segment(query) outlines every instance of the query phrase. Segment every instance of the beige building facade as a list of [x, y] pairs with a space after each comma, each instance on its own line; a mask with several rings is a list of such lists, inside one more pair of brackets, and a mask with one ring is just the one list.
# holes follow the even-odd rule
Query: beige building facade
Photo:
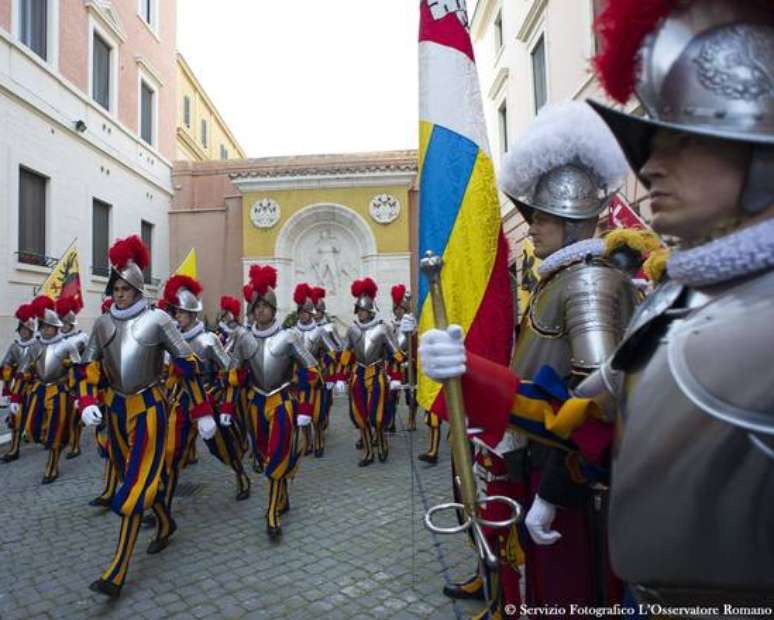
[[178, 52], [176, 58], [177, 74], [176, 78], [177, 96], [176, 160], [200, 161], [244, 159], [246, 154], [224, 120], [183, 56]]

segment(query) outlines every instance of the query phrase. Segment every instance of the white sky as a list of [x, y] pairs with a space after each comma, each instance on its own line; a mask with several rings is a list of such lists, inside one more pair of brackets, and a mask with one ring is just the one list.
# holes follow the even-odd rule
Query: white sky
[[296, 154], [331, 153], [416, 148], [418, 141], [417, 64], [418, 0], [178, 0], [178, 47], [249, 157]]

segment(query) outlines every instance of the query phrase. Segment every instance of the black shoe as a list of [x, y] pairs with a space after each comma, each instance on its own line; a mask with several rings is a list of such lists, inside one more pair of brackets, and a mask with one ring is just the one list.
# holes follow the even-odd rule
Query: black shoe
[[165, 549], [169, 545], [171, 537], [175, 532], [177, 528], [174, 520], [171, 525], [169, 533], [165, 536], [153, 540], [149, 545], [146, 552], [150, 555], [154, 555], [159, 553]]
[[253, 471], [256, 473], [263, 473], [264, 469], [263, 464], [259, 461], [254, 461], [253, 464]]
[[437, 464], [438, 460], [438, 455], [432, 455], [428, 453], [424, 453], [417, 457], [419, 461], [422, 461], [427, 463], [433, 465]]
[[393, 433], [393, 434], [397, 432], [396, 426], [394, 423], [387, 427], [386, 431], [389, 433]]
[[76, 451], [70, 452], [65, 455], [66, 460], [70, 460], [78, 457], [81, 456], [81, 452], [82, 451], [78, 450]]
[[155, 514], [151, 512], [151, 513], [145, 515], [142, 520], [141, 525], [143, 529], [148, 529], [157, 527], [157, 520]]
[[186, 466], [193, 466], [197, 464], [198, 464], [199, 460], [198, 457], [196, 457], [191, 459], [186, 462]]
[[313, 453], [313, 448], [310, 446], [305, 447], [304, 456], [307, 456]]
[[88, 506], [99, 507], [110, 507], [112, 503], [112, 498], [106, 498], [99, 496], [88, 502]]
[[314, 456], [317, 458], [319, 458], [323, 456], [324, 452], [324, 448], [320, 448], [314, 451]]
[[372, 455], [371, 457], [362, 459], [358, 462], [358, 466], [361, 467], [365, 467], [371, 465], [374, 461], [374, 459]]
[[18, 459], [19, 458], [19, 454], [17, 453], [13, 454], [9, 453], [6, 453], [6, 454], [2, 456], [2, 460], [6, 463], [9, 463], [14, 461]]
[[389, 452], [389, 446], [386, 438], [383, 438], [383, 444], [379, 445], [378, 454], [378, 458], [381, 463], [386, 462]]
[[93, 591], [107, 596], [114, 599], [119, 597], [122, 586], [116, 585], [108, 581], [106, 581], [100, 578], [90, 584], [89, 589]]
[[251, 485], [249, 477], [245, 475], [243, 480], [246, 481], [246, 485], [240, 485], [240, 490], [236, 496], [236, 501], [242, 501], [246, 500], [250, 497], [250, 493]]
[[364, 449], [364, 444], [362, 438], [356, 442], [355, 447], [357, 450], [361, 450]]
[[282, 535], [282, 530], [280, 526], [273, 527], [267, 524], [267, 532], [269, 537], [272, 541], [277, 542], [281, 539]]
[[51, 476], [44, 476], [41, 482], [41, 484], [46, 485], [50, 484], [57, 480], [59, 476], [58, 473]]
[[447, 597], [460, 600], [464, 599], [471, 600], [484, 600], [484, 593], [483, 584], [479, 576], [476, 575], [462, 582], [457, 583], [447, 584], [443, 587], [443, 592]]

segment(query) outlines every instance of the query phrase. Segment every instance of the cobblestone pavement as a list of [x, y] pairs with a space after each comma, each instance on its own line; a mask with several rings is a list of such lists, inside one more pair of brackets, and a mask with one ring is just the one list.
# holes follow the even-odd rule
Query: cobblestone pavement
[[[86, 506], [101, 488], [102, 463], [96, 455], [91, 430], [84, 431], [83, 456], [70, 462], [62, 458], [60, 479], [52, 485], [40, 486], [46, 455], [38, 446], [24, 445], [20, 460], [0, 466], [0, 619], [19, 618], [367, 618], [465, 618], [477, 609], [469, 603], [454, 603], [441, 594], [442, 583], [465, 575], [473, 566], [473, 552], [461, 535], [435, 537], [422, 526], [424, 507], [450, 499], [449, 448], [443, 443], [440, 463], [433, 468], [414, 459], [425, 450], [428, 435], [423, 424], [417, 433], [399, 432], [392, 437], [389, 462], [358, 469], [353, 429], [343, 400], [336, 401], [325, 457], [304, 459], [291, 491], [292, 510], [282, 518], [284, 535], [281, 544], [270, 543], [265, 532], [266, 483], [262, 475], [253, 474], [253, 495], [247, 502], [234, 502], [234, 477], [199, 444], [199, 463], [184, 471], [174, 512], [179, 528], [169, 548], [156, 557], [144, 553], [154, 530], [142, 530], [121, 598], [113, 602], [90, 592], [87, 585], [102, 572], [111, 558], [118, 533], [118, 518], [111, 512]], [[402, 422], [407, 410], [400, 408]]]

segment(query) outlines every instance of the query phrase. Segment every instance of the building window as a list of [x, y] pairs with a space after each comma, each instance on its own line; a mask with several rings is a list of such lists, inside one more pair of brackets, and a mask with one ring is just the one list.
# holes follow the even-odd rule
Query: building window
[[157, 30], [157, 13], [156, 0], [139, 0], [138, 12], [142, 20], [155, 31]]
[[537, 112], [547, 103], [547, 85], [546, 62], [545, 38], [542, 34], [531, 53], [531, 58], [533, 77], [533, 83], [535, 112]]
[[498, 126], [500, 142], [501, 153], [506, 153], [508, 150], [508, 125], [507, 102], [504, 100], [498, 110]]
[[187, 128], [191, 129], [191, 100], [189, 96], [184, 96], [183, 103], [183, 110], [184, 124]]
[[500, 51], [503, 45], [503, 31], [502, 14], [501, 10], [497, 15], [494, 22], [495, 53]]
[[221, 160], [228, 160], [229, 158], [229, 154], [228, 150], [225, 146], [221, 144], [220, 147], [220, 156]]
[[201, 143], [204, 148], [207, 148], [208, 144], [207, 129], [208, 129], [206, 120], [202, 119], [201, 124]]
[[148, 266], [144, 271], [144, 282], [150, 284], [152, 280], [153, 244], [153, 231], [154, 225], [143, 220], [141, 223], [141, 238], [148, 249], [150, 258]]
[[28, 47], [44, 60], [48, 60], [48, 0], [20, 0], [20, 22], [19, 35], [22, 43]]
[[145, 81], [141, 81], [140, 94], [140, 111], [141, 117], [140, 128], [141, 139], [152, 146], [154, 142], [154, 106], [155, 92]]
[[110, 110], [111, 57], [111, 47], [95, 32], [93, 36], [92, 81], [92, 98], [106, 110]]
[[111, 205], [95, 198], [93, 199], [92, 214], [92, 274], [100, 276], [109, 276], [109, 261], [108, 257], [109, 245], [109, 228]]
[[601, 39], [595, 27], [597, 20], [604, 8], [604, 0], [592, 0], [592, 12], [593, 16], [592, 27], [592, 32], [594, 39], [594, 51], [595, 55], [601, 51]]
[[43, 176], [20, 166], [19, 175], [19, 237], [18, 241], [19, 261], [32, 264], [45, 264], [46, 244], [46, 191], [48, 179]]

